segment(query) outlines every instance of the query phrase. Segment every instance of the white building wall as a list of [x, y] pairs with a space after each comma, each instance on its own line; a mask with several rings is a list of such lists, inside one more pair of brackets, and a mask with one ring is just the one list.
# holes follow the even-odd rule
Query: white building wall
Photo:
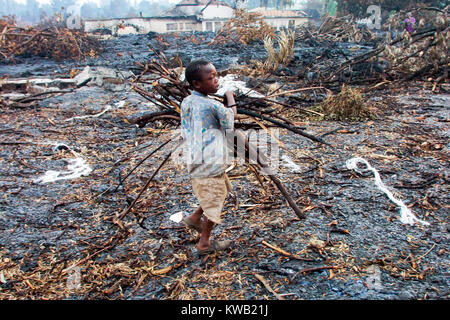
[[232, 8], [228, 6], [218, 5], [210, 5], [202, 11], [202, 18], [205, 20], [217, 18], [229, 18], [233, 17], [233, 10]]
[[[266, 22], [277, 29], [283, 28], [287, 28], [291, 26], [293, 27], [297, 27], [307, 23], [308, 19], [309, 18], [297, 17], [265, 17], [264, 20]], [[291, 23], [293, 25], [290, 25], [290, 21]]]
[[151, 31], [151, 20], [147, 18], [134, 18], [130, 19], [118, 19], [96, 20], [84, 20], [84, 32], [92, 32], [98, 29], [109, 29], [113, 35], [121, 35], [133, 33], [140, 33], [144, 34]]
[[151, 20], [151, 31], [159, 33], [180, 32], [201, 31], [201, 23], [195, 20], [191, 19], [172, 19], [168, 18], [166, 19], [156, 18]]
[[84, 31], [87, 32], [91, 32], [97, 29], [110, 29], [110, 31], [112, 27], [117, 24], [117, 22], [114, 18], [110, 20], [85, 20], [84, 23]]

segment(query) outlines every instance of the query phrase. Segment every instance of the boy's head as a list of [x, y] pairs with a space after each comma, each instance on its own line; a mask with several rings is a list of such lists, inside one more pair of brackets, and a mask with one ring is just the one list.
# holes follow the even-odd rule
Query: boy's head
[[216, 93], [218, 90], [218, 82], [217, 73], [215, 68], [213, 64], [205, 60], [197, 60], [190, 63], [187, 67], [185, 73], [185, 78], [193, 88], [197, 91], [206, 95]]

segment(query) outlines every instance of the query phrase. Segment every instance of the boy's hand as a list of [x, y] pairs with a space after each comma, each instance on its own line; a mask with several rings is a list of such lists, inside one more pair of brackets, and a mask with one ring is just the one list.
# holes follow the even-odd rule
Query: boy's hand
[[234, 97], [234, 92], [230, 90], [229, 90], [225, 92], [224, 103], [227, 106], [235, 104]]
[[230, 90], [229, 90], [225, 92], [225, 95], [228, 99], [230, 97], [234, 97], [234, 92]]
[[226, 91], [225, 94], [225, 103], [227, 107], [232, 107], [232, 109], [235, 115], [237, 115], [237, 110], [235, 101], [234, 96], [234, 92], [232, 91]]

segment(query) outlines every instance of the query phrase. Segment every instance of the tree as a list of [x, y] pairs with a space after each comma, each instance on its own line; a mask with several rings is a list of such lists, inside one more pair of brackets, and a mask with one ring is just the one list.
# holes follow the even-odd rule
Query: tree
[[322, 0], [308, 0], [305, 5], [305, 8], [308, 9], [317, 10], [317, 12], [322, 13], [324, 6], [324, 1]]

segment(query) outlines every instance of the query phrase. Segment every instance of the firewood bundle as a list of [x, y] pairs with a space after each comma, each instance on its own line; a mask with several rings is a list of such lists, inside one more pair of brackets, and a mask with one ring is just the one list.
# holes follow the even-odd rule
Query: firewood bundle
[[13, 19], [0, 19], [0, 61], [14, 61], [14, 58], [21, 55], [47, 57], [60, 61], [66, 59], [82, 59], [89, 56], [93, 57], [97, 55], [100, 47], [98, 42], [95, 38], [89, 37], [86, 33], [76, 30], [54, 26], [45, 28], [33, 27], [22, 28], [17, 26]]
[[[168, 68], [169, 62], [162, 52], [159, 56], [160, 62], [154, 59], [148, 63], [137, 63], [142, 72], [134, 81], [132, 86], [133, 90], [149, 101], [160, 108], [162, 111], [152, 112], [136, 117], [132, 117], [126, 120], [130, 123], [136, 124], [141, 127], [145, 126], [148, 123], [157, 120], [180, 121], [180, 106], [184, 98], [191, 94], [188, 82], [179, 80], [183, 69], [181, 64], [179, 68], [171, 69]], [[289, 109], [294, 109], [299, 112], [308, 112], [295, 105], [289, 105], [273, 98], [281, 96], [285, 93], [278, 93], [261, 97], [252, 97], [246, 93], [242, 93], [236, 97], [236, 102], [238, 114], [247, 116], [248, 119], [240, 120], [236, 123], [236, 127], [247, 129], [257, 126], [264, 128], [267, 126], [274, 126], [286, 129], [316, 142], [326, 144], [323, 140], [305, 132], [291, 121], [282, 115], [282, 111]], [[312, 88], [303, 88], [294, 91], [319, 90], [324, 88], [318, 87]], [[218, 101], [224, 102], [223, 97], [215, 96]], [[292, 90], [284, 92], [287, 94], [293, 93]]]

